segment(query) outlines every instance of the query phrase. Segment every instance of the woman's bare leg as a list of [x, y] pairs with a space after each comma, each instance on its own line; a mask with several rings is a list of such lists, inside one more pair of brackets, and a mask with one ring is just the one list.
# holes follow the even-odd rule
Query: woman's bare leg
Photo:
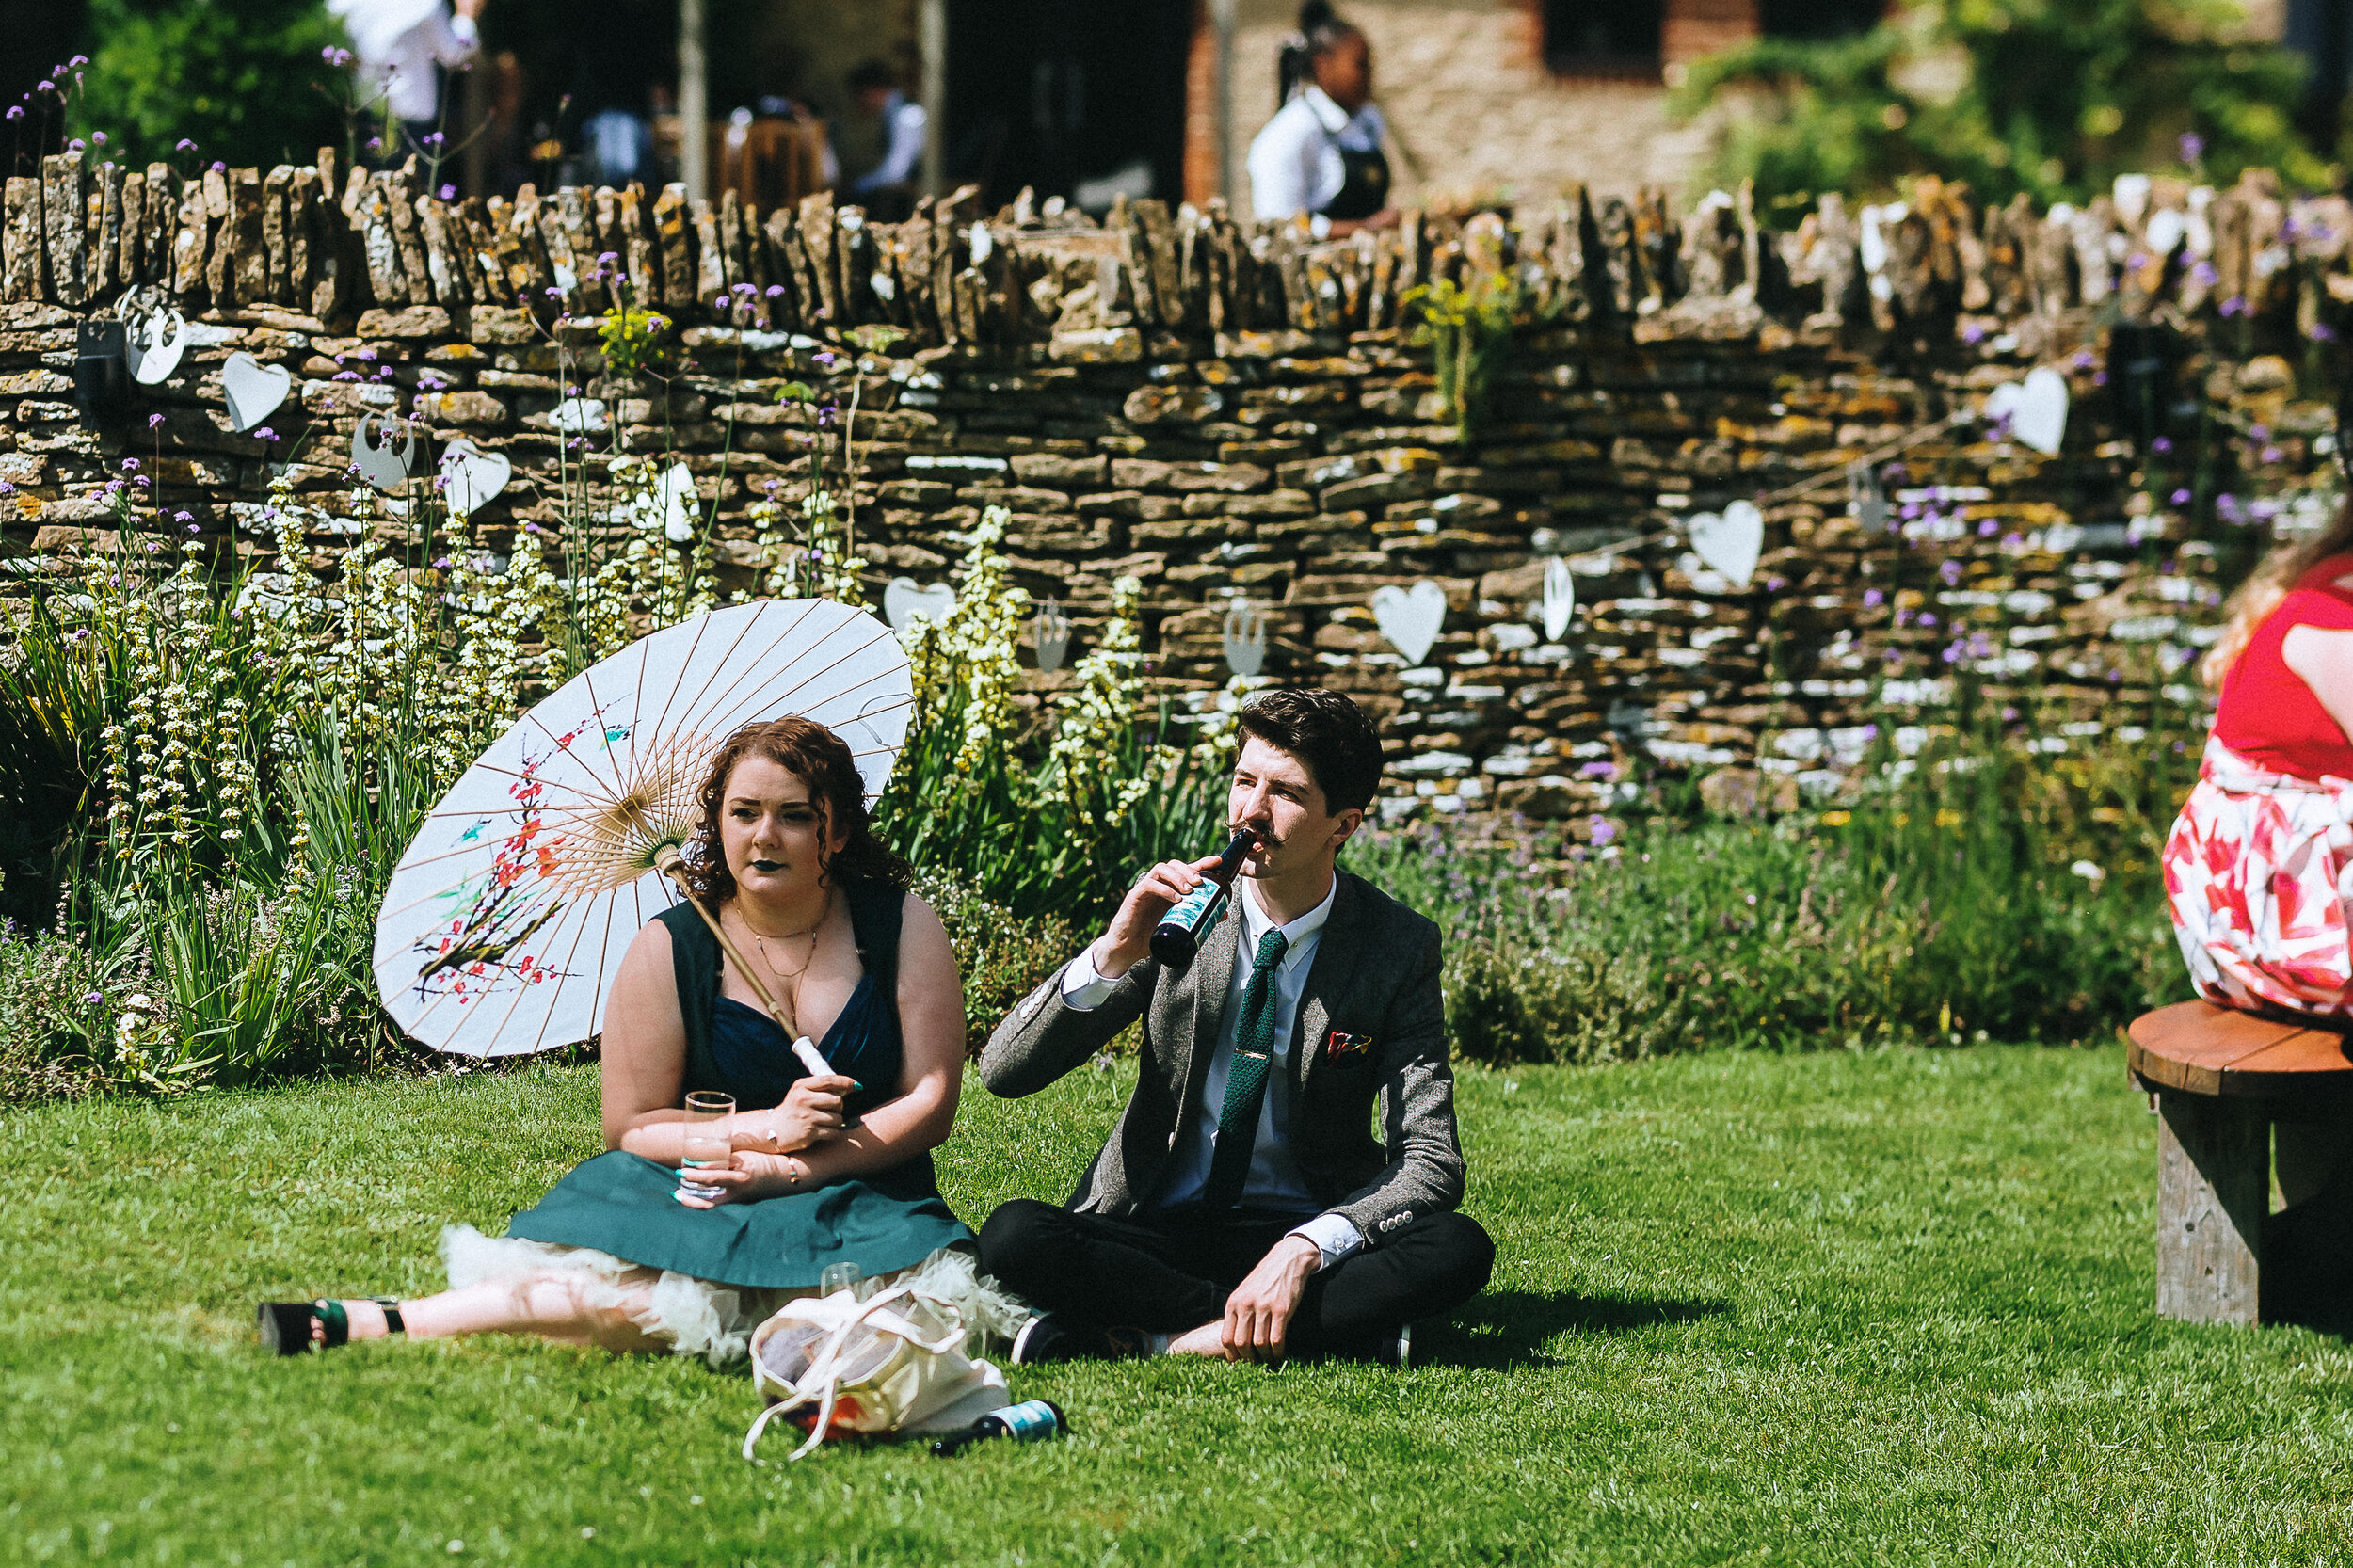
[[[560, 1272], [487, 1282], [399, 1303], [406, 1335], [419, 1339], [485, 1333], [530, 1334], [564, 1342], [595, 1345], [618, 1353], [661, 1350], [665, 1343], [646, 1334], [632, 1319], [632, 1308], [642, 1309], [656, 1274], [637, 1271], [622, 1280], [623, 1301], [609, 1306], [592, 1305], [584, 1298], [579, 1278]], [[344, 1300], [352, 1341], [385, 1337], [389, 1330], [383, 1308], [373, 1300]]]

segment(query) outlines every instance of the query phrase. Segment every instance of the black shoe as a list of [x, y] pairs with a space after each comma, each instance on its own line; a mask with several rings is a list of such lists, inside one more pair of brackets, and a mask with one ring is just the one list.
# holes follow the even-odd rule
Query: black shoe
[[1128, 1359], [1150, 1355], [1154, 1349], [1154, 1337], [1149, 1332], [1132, 1328], [1103, 1328], [1078, 1320], [1064, 1314], [1048, 1313], [1030, 1319], [1017, 1333], [1007, 1359], [1012, 1366], [1031, 1366], [1086, 1359]]
[[[261, 1303], [257, 1310], [257, 1335], [262, 1345], [280, 1357], [344, 1346], [350, 1337], [346, 1310], [339, 1300], [322, 1299], [308, 1303]], [[389, 1336], [406, 1333], [397, 1297], [372, 1297], [384, 1310]]]

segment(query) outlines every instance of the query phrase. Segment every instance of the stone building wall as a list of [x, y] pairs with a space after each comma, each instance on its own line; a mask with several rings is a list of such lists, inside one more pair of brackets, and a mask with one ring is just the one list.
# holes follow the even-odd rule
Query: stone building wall
[[[556, 468], [611, 448], [679, 454], [712, 513], [724, 572], [745, 584], [760, 553], [748, 510], [772, 483], [790, 500], [840, 421], [779, 392], [797, 380], [857, 407], [858, 542], [876, 598], [890, 578], [939, 582], [984, 506], [1006, 506], [1017, 581], [1068, 610], [1076, 654], [1094, 643], [1119, 576], [1141, 578], [1156, 692], [1196, 712], [1225, 684], [1228, 616], [1266, 622], [1265, 676], [1342, 687], [1384, 717], [1398, 803], [1585, 819], [1654, 776], [1713, 773], [1773, 792], [1834, 791], [1878, 725], [1913, 745], [1970, 690], [2045, 719], [2050, 738], [2125, 726], [2166, 743], [2196, 723], [2188, 673], [2224, 584], [2269, 530], [2313, 523], [2332, 504], [2328, 405], [2307, 400], [2353, 299], [2353, 210], [2336, 200], [2288, 206], [2258, 177], [2219, 194], [2158, 185], [2079, 213], [1973, 212], [1925, 186], [1911, 210], [1820, 211], [1793, 235], [1759, 233], [1735, 205], [1674, 214], [1617, 203], [1424, 223], [1334, 246], [1144, 202], [1107, 225], [952, 203], [889, 229], [821, 199], [772, 215], [609, 190], [446, 206], [392, 174], [339, 180], [334, 167], [128, 179], [68, 157], [8, 186], [0, 241], [0, 536], [21, 568], [131, 529], [229, 554], [264, 551], [263, 488], [286, 464], [324, 554], [348, 539], [346, 460], [360, 416], [382, 411], [511, 456], [518, 481], [474, 519], [490, 550], [552, 549], [567, 530], [626, 526], [568, 513]], [[1483, 414], [1464, 433], [1399, 319], [1401, 294], [1433, 278], [1483, 291], [1517, 283], [1524, 318]], [[147, 304], [184, 311], [192, 335], [178, 368], [96, 431], [76, 424], [76, 326]], [[614, 296], [599, 254], [674, 318], [688, 362], [667, 385], [608, 375], [596, 331]], [[1387, 588], [1444, 600], [1427, 656], [1409, 661], [1376, 609]], [[1742, 502], [1760, 507], [1760, 552], [1748, 581], [1700, 557]], [[223, 401], [232, 360], [244, 378], [285, 375], [285, 405], [242, 434]], [[2037, 408], [2055, 384], [2072, 402], [2053, 452]], [[1545, 624], [1547, 574], [1576, 600], [1557, 637]], [[2127, 383], [2156, 423], [2133, 430], [2115, 418]], [[130, 457], [159, 485], [152, 498], [122, 487]]]

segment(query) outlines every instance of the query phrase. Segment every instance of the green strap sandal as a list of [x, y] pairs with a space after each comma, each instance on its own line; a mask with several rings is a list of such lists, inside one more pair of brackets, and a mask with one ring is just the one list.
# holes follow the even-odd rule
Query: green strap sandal
[[[348, 1315], [341, 1301], [324, 1298], [309, 1303], [260, 1303], [257, 1311], [258, 1336], [263, 1345], [280, 1357], [343, 1346], [350, 1340]], [[404, 1335], [405, 1327], [397, 1298], [369, 1297], [383, 1308], [390, 1336]]]

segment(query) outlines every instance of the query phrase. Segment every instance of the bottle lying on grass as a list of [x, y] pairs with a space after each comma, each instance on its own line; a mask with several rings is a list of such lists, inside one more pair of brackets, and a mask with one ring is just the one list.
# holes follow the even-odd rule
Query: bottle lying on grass
[[1006, 1436], [1021, 1442], [1043, 1441], [1067, 1431], [1067, 1420], [1058, 1406], [1045, 1400], [1032, 1400], [981, 1416], [969, 1426], [935, 1440], [930, 1448], [934, 1456], [952, 1456], [973, 1443]]
[[1169, 909], [1154, 931], [1150, 943], [1151, 955], [1174, 969], [1188, 965], [1197, 952], [1201, 936], [1213, 926], [1225, 908], [1231, 883], [1243, 858], [1257, 840], [1254, 833], [1248, 828], [1237, 828], [1215, 866], [1207, 871], [1203, 884]]

